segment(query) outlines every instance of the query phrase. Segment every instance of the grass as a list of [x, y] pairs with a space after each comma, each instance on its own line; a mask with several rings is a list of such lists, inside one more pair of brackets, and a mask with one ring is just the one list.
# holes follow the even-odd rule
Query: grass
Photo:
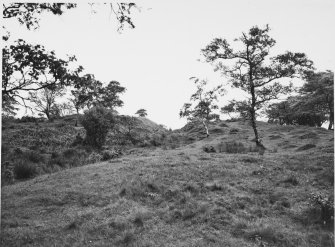
[[[289, 145], [303, 146], [310, 142], [309, 138], [295, 139], [297, 127], [288, 130], [282, 126], [276, 126], [268, 135], [279, 135], [283, 138], [264, 137], [264, 144], [269, 151], [277, 147], [277, 152], [267, 152], [263, 155], [247, 151], [253, 143], [243, 137], [252, 135], [252, 129], [246, 125], [238, 122], [228, 122], [229, 128], [240, 129], [234, 134], [220, 132], [205, 139], [199, 140], [190, 145], [183, 144], [177, 149], [158, 147], [154, 149], [148, 148], [135, 149], [127, 154], [107, 162], [98, 162], [92, 165], [81, 166], [38, 177], [2, 188], [1, 223], [1, 246], [47, 246], [51, 243], [56, 246], [306, 246], [334, 246], [334, 240], [332, 224], [325, 225], [322, 221], [322, 207], [318, 204], [310, 204], [310, 194], [318, 192], [327, 195], [333, 193], [333, 185], [330, 178], [323, 175], [333, 173], [333, 153], [323, 152], [326, 148], [332, 147], [334, 143], [327, 141], [333, 132], [319, 132], [316, 147], [296, 152], [296, 148], [285, 148]], [[201, 148], [207, 145], [215, 147], [221, 142], [234, 142], [242, 144], [246, 151], [233, 153], [225, 152], [205, 153]], [[70, 150], [66, 155], [62, 152], [55, 153], [53, 158], [78, 156]], [[269, 131], [275, 126], [263, 124], [261, 131]], [[299, 135], [303, 135], [314, 128], [301, 128]], [[191, 127], [187, 131], [196, 137]], [[285, 146], [277, 145], [287, 140]], [[219, 124], [209, 128], [220, 128]]]

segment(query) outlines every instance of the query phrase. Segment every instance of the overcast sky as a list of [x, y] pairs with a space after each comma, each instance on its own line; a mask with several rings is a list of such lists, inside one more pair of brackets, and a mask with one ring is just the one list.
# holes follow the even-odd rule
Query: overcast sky
[[[11, 40], [22, 38], [29, 42], [42, 44], [49, 50], [55, 50], [57, 55], [62, 57], [66, 54], [75, 54], [79, 62], [85, 69], [85, 73], [93, 73], [97, 79], [107, 83], [112, 80], [118, 80], [128, 91], [121, 97], [125, 105], [117, 110], [122, 114], [133, 115], [140, 107], [148, 110], [148, 118], [173, 129], [182, 127], [186, 121], [179, 118], [179, 111], [184, 103], [188, 101], [195, 88], [189, 78], [193, 76], [210, 80], [214, 84], [226, 82], [209, 64], [204, 63], [200, 52], [213, 38], [222, 37], [230, 41], [240, 36], [242, 31], [246, 32], [253, 26], [257, 25], [263, 27], [268, 23], [271, 29], [270, 34], [277, 42], [272, 54], [275, 55], [286, 51], [303, 52], [314, 62], [317, 70], [334, 69], [334, 10], [335, 0], [232, 0], [228, 1], [216, 0], [207, 1], [203, 0], [172, 0], [166, 1], [146, 0], [136, 2], [141, 9], [132, 11], [136, 29], [125, 29], [121, 34], [116, 31], [117, 27], [115, 17], [110, 15], [110, 9], [96, 6], [97, 14], [91, 14], [91, 9], [87, 3], [78, 3], [78, 8], [69, 10], [62, 16], [41, 15], [40, 29], [30, 32], [12, 20], [5, 23], [11, 34]], [[221, 101], [222, 105], [228, 100], [239, 96], [238, 91], [227, 88], [229, 92]]]

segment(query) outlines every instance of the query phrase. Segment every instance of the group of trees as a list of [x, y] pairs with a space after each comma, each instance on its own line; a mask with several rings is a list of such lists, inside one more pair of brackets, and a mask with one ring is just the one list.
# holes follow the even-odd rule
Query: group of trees
[[269, 122], [276, 122], [280, 124], [292, 125], [293, 124], [315, 126], [321, 127], [323, 123], [328, 122], [328, 129], [332, 129], [334, 124], [334, 73], [330, 71], [324, 72], [314, 73], [307, 75], [306, 82], [300, 90], [298, 96], [292, 96], [285, 100], [278, 103], [271, 104], [266, 110], [266, 114], [269, 119]]
[[[288, 110], [287, 105], [291, 105], [289, 111], [294, 111], [295, 107], [299, 107], [299, 109], [308, 109], [318, 114], [313, 115], [312, 120], [309, 119], [311, 115], [307, 116], [305, 111], [301, 110], [298, 119], [288, 120], [280, 117], [281, 123], [289, 124], [295, 122], [298, 124], [320, 125], [324, 120], [325, 115], [329, 115], [330, 129], [333, 124], [334, 118], [333, 107], [333, 72], [319, 73], [314, 73], [313, 62], [303, 53], [296, 53], [288, 52], [273, 57], [269, 57], [270, 51], [275, 44], [275, 40], [269, 36], [269, 27], [261, 28], [255, 26], [250, 29], [248, 33], [243, 32], [241, 36], [233, 41], [237, 43], [238, 50], [231, 46], [226, 39], [216, 38], [202, 50], [202, 52], [207, 62], [213, 64], [216, 70], [220, 71], [222, 75], [227, 77], [232, 87], [242, 89], [249, 97], [245, 100], [240, 101], [234, 100], [220, 110], [224, 113], [229, 114], [235, 112], [239, 113], [241, 117], [245, 118], [249, 120], [254, 131], [256, 143], [259, 147], [264, 147], [258, 133], [256, 120], [260, 110], [267, 106], [270, 102], [288, 94], [294, 91], [292, 83], [288, 84], [283, 84], [281, 79], [288, 78], [295, 78], [299, 77], [307, 80], [307, 82], [301, 90], [301, 94], [297, 104], [291, 102], [297, 102], [297, 98], [291, 98], [284, 102], [271, 105], [268, 109], [267, 113], [270, 119], [276, 119], [279, 111], [282, 117], [282, 112]], [[208, 122], [211, 118], [211, 111], [218, 108], [214, 101], [217, 99], [216, 89], [205, 93], [208, 97], [202, 96], [205, 83], [200, 83], [197, 88], [197, 92], [191, 97], [191, 101], [197, 102], [193, 109], [191, 103], [186, 103], [180, 113], [180, 117], [186, 117], [191, 120], [195, 118], [201, 118], [203, 123]], [[208, 129], [205, 123], [204, 125], [208, 137]], [[313, 120], [314, 124], [310, 124]], [[197, 78], [196, 83], [199, 82]]]
[[[82, 66], [77, 66], [73, 69], [76, 56], [68, 56], [67, 59], [61, 59], [57, 57], [54, 51], [47, 51], [43, 46], [38, 44], [34, 45], [28, 43], [21, 38], [10, 45], [8, 44], [3, 48], [2, 67], [2, 110], [4, 115], [14, 115], [20, 105], [45, 115], [49, 119], [71, 112], [74, 108], [78, 114], [80, 109], [88, 109], [94, 106], [101, 106], [112, 109], [123, 105], [122, 101], [118, 96], [126, 90], [116, 81], [111, 81], [105, 86], [91, 74], [81, 75], [84, 70]], [[3, 19], [13, 18], [17, 20], [20, 24], [25, 25], [28, 30], [37, 29], [39, 26], [39, 15], [43, 12], [48, 12], [57, 15], [62, 15], [65, 11], [77, 7], [77, 4], [53, 3], [3, 3]], [[131, 28], [135, 27], [130, 17], [130, 10], [137, 5], [133, 3], [119, 3], [115, 2], [108, 5], [120, 25], [119, 29], [122, 29], [127, 22]], [[58, 99], [66, 94], [66, 90], [71, 91], [71, 97], [68, 102], [57, 103]], [[3, 41], [7, 42], [11, 34], [7, 31], [3, 37]], [[27, 104], [29, 102], [34, 104]]]

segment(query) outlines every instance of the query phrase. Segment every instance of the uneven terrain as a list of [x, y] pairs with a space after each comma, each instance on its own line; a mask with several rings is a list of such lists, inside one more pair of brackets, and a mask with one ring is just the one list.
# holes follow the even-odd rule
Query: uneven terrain
[[[293, 246], [334, 246], [333, 218], [326, 221], [322, 217], [321, 206], [311, 200], [312, 194], [319, 194], [324, 198], [333, 194], [334, 178], [334, 145], [333, 132], [324, 129], [300, 126], [279, 126], [259, 122], [260, 134], [266, 147], [265, 154], [254, 149], [253, 132], [247, 122], [219, 122], [210, 126], [211, 137], [201, 138], [201, 126], [186, 126], [178, 132], [195, 139], [193, 143], [172, 149], [167, 147], [135, 148], [119, 158], [60, 171], [2, 187], [1, 196], [1, 246]], [[229, 151], [229, 145], [234, 146], [237, 142], [241, 148]]]

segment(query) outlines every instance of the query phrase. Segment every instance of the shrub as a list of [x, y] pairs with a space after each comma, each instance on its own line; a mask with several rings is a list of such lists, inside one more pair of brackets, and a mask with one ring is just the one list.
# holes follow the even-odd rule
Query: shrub
[[214, 147], [212, 146], [204, 146], [203, 149], [204, 152], [209, 153], [215, 153], [216, 151]]
[[157, 135], [153, 135], [151, 139], [150, 138], [150, 143], [151, 145], [156, 147], [162, 145], [162, 141], [161, 138]]
[[321, 210], [321, 219], [324, 224], [328, 224], [332, 222], [334, 217], [334, 200], [333, 196], [329, 196], [327, 197], [321, 194], [317, 193], [312, 193], [310, 199], [310, 200], [312, 203], [312, 204], [320, 206]]
[[100, 160], [104, 161], [112, 159], [117, 157], [120, 154], [115, 150], [104, 150], [102, 153], [102, 159]]
[[14, 181], [14, 172], [10, 169], [5, 169], [3, 172], [3, 176], [1, 178], [6, 181], [6, 182], [11, 183]]
[[112, 112], [103, 107], [93, 107], [93, 108], [85, 112], [85, 113], [81, 118], [81, 124], [82, 124], [86, 131], [85, 143], [93, 147], [100, 148], [104, 145], [108, 131], [111, 126], [111, 124], [113, 120], [113, 116]]
[[24, 162], [25, 161], [20, 161], [20, 162], [15, 164], [14, 169], [14, 174], [16, 179], [27, 179], [33, 177], [37, 174], [37, 170], [35, 166], [30, 163]]
[[48, 166], [50, 166], [57, 165], [64, 168], [65, 166], [66, 168], [66, 163], [67, 163], [63, 156], [61, 155], [57, 152], [53, 152], [51, 155], [51, 159], [48, 162]]

